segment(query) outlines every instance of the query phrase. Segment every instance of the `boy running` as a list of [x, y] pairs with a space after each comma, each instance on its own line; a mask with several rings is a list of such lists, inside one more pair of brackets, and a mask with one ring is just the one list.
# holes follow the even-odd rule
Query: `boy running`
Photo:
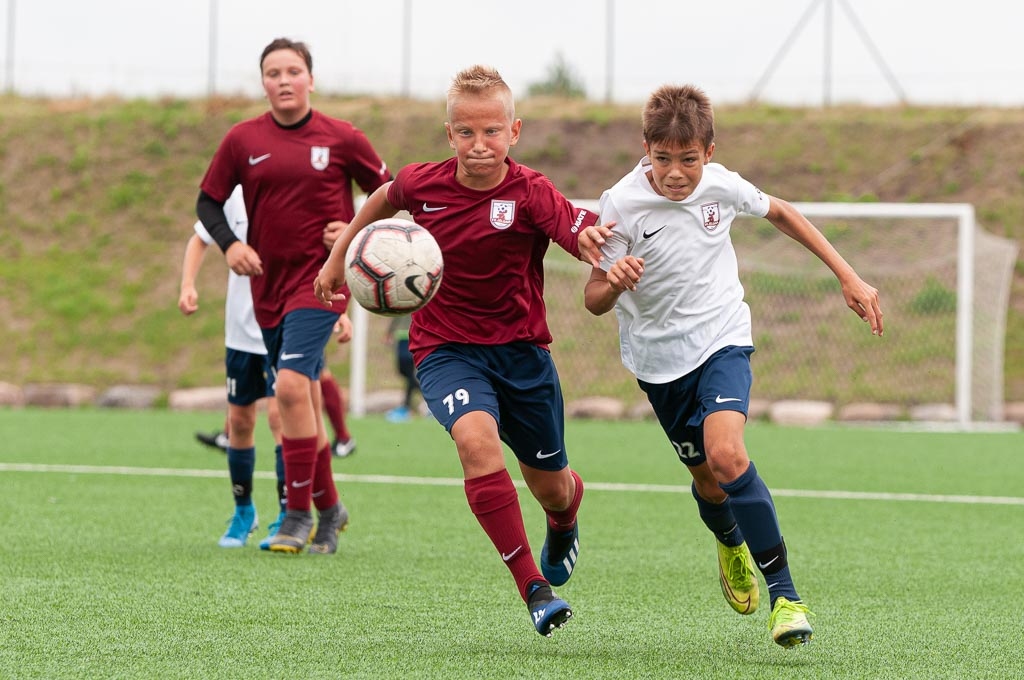
[[750, 357], [753, 352], [750, 309], [744, 301], [730, 230], [737, 213], [763, 217], [819, 257], [837, 276], [846, 302], [880, 337], [883, 329], [877, 290], [864, 282], [815, 227], [788, 202], [763, 193], [743, 178], [711, 160], [715, 148], [713, 108], [704, 92], [694, 86], [664, 86], [652, 94], [643, 111], [643, 147], [646, 155], [634, 169], [600, 197], [601, 218], [616, 225], [611, 230], [589, 229], [581, 237], [581, 249], [595, 267], [585, 288], [585, 307], [597, 316], [614, 309], [619, 320], [621, 359], [645, 392], [676, 453], [693, 476], [692, 491], [702, 520], [716, 537], [721, 588], [731, 607], [741, 614], [753, 614], [760, 600], [754, 562], [766, 580], [771, 606], [769, 625], [775, 643], [787, 648], [809, 642], [814, 632], [807, 619], [809, 612], [795, 588], [772, 496], [747, 453], [743, 438], [752, 380]]

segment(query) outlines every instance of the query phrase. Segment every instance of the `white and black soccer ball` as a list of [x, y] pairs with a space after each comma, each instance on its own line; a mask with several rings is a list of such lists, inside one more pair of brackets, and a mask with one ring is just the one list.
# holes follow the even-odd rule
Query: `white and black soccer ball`
[[398, 316], [411, 313], [425, 306], [436, 293], [441, 283], [443, 271], [443, 260], [440, 247], [429, 231], [411, 221], [394, 218], [374, 222], [361, 229], [350, 244], [346, 253], [346, 278], [353, 299], [370, 312], [386, 316]]

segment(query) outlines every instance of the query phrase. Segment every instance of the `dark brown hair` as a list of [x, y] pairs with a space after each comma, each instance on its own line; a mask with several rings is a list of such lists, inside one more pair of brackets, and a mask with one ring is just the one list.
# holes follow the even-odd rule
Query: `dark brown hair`
[[264, 48], [259, 62], [261, 74], [264, 60], [271, 53], [278, 50], [289, 49], [297, 53], [305, 62], [308, 70], [311, 75], [313, 69], [311, 52], [306, 44], [300, 41], [296, 41], [286, 38], [276, 38]]
[[648, 144], [661, 143], [675, 143], [683, 145], [695, 142], [702, 144], [706, 150], [714, 141], [714, 114], [710, 100], [704, 91], [694, 85], [675, 86], [667, 85], [661, 87], [650, 96], [643, 110], [642, 117], [643, 138]]

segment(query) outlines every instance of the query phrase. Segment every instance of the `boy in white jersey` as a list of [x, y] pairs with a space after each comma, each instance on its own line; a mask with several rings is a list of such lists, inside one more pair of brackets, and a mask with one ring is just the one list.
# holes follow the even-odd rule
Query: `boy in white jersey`
[[597, 316], [614, 309], [619, 321], [622, 363], [636, 376], [676, 452], [693, 477], [692, 491], [702, 520], [717, 538], [721, 590], [732, 608], [743, 615], [755, 612], [760, 598], [754, 561], [765, 578], [772, 604], [769, 625], [775, 643], [787, 648], [811, 641], [813, 631], [806, 618], [810, 612], [800, 598], [791, 578], [785, 545], [770, 492], [747, 455], [743, 437], [752, 379], [749, 357], [754, 352], [749, 309], [745, 302], [729, 230], [738, 213], [763, 217], [819, 257], [837, 275], [846, 303], [880, 336], [883, 330], [877, 290], [863, 281], [820, 232], [788, 202], [763, 193], [740, 176], [711, 161], [715, 147], [713, 109], [705, 93], [694, 86], [663, 86], [651, 95], [643, 111], [643, 147], [646, 155], [638, 165], [600, 198], [600, 224], [616, 223], [611, 230], [591, 226], [580, 235], [581, 250], [594, 266], [585, 290], [585, 307]]
[[[255, 467], [255, 426], [257, 418], [257, 402], [268, 396], [268, 422], [277, 446], [276, 456], [280, 457], [280, 419], [267, 379], [269, 367], [265, 345], [254, 315], [249, 278], [233, 272], [229, 273], [225, 309], [225, 361], [228, 409], [225, 450], [236, 509], [226, 532], [219, 541], [220, 546], [228, 548], [243, 547], [257, 524], [257, 515], [252, 499], [253, 480]], [[195, 282], [207, 248], [214, 240], [198, 220], [184, 254], [178, 307], [183, 314], [190, 315], [198, 310], [199, 296]], [[240, 185], [235, 187], [224, 207], [229, 226], [239, 241], [246, 242], [248, 221]], [[271, 525], [270, 534], [275, 533], [280, 518]], [[278, 482], [279, 495], [283, 488], [283, 473]]]

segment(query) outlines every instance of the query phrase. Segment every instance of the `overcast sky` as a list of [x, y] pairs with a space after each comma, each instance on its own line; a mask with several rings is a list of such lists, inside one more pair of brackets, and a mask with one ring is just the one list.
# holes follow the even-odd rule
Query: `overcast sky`
[[[890, 104], [904, 98], [911, 103], [1024, 106], [1024, 5], [997, 0], [725, 0], [698, 2], [677, 0], [303, 0], [2, 0], [4, 89], [43, 95], [193, 96], [206, 94], [211, 85], [221, 93], [261, 94], [257, 61], [264, 45], [279, 35], [304, 40], [312, 47], [317, 89], [336, 93], [409, 94], [425, 99], [441, 99], [452, 74], [473, 62], [497, 66], [518, 95], [546, 76], [560, 54], [593, 98], [639, 103], [659, 84], [693, 82], [705, 88], [717, 103], [741, 102], [756, 94], [764, 101], [783, 104], [861, 103]], [[211, 60], [211, 13], [216, 17]]]

